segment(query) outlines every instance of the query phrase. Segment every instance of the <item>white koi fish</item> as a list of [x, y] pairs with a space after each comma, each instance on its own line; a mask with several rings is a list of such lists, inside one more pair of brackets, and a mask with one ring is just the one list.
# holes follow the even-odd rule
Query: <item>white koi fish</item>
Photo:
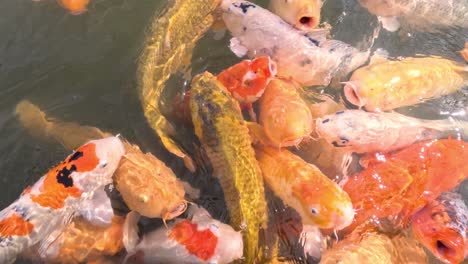
[[94, 198], [94, 192], [106, 185], [112, 183], [112, 176], [118, 165], [121, 158], [124, 154], [124, 147], [120, 139], [116, 137], [108, 137], [103, 139], [90, 141], [76, 150], [73, 154], [69, 155], [65, 160], [42, 177], [33, 185], [24, 190], [20, 197], [8, 207], [0, 212], [0, 263], [13, 263], [19, 253], [41, 242], [39, 253], [47, 250], [48, 245], [53, 242], [55, 237], [59, 235], [61, 229], [67, 225], [74, 215], [82, 213], [92, 222], [107, 221], [94, 218], [101, 218], [102, 214], [87, 214], [83, 210], [88, 200]]
[[410, 145], [418, 141], [433, 139], [441, 136], [447, 131], [468, 131], [468, 124], [449, 120], [424, 120], [403, 115], [395, 112], [391, 113], [384, 112], [376, 113], [357, 110], [344, 110], [331, 115], [324, 116], [316, 120], [316, 131], [319, 136], [336, 147], [358, 153], [386, 152], [402, 148]]
[[401, 21], [413, 28], [424, 31], [434, 31], [435, 28], [450, 27], [457, 27], [468, 28], [468, 0], [378, 0], [357, 0], [363, 7], [367, 8], [370, 13], [377, 15], [385, 28], [390, 31], [395, 31], [399, 29]]
[[139, 218], [137, 213], [131, 212], [127, 217], [124, 227], [124, 244], [129, 254], [126, 260], [132, 263], [229, 263], [242, 257], [243, 253], [243, 246], [242, 235], [230, 226], [212, 218], [206, 210], [197, 206], [192, 206], [189, 210], [189, 215], [192, 214], [191, 219], [180, 219], [150, 233], [144, 235], [142, 239], [138, 243], [137, 224]]
[[277, 64], [278, 71], [277, 76], [285, 78], [291, 78], [305, 86], [318, 85], [328, 85], [334, 76], [346, 74], [365, 63], [369, 56], [369, 52], [359, 52], [356, 48], [337, 40], [320, 40], [324, 34], [315, 34], [319, 36], [306, 35], [293, 27], [274, 14], [248, 1], [240, 1], [224, 0], [221, 5], [224, 21], [226, 26], [233, 36], [230, 47], [237, 56], [241, 57], [247, 54], [251, 57], [270, 56]]

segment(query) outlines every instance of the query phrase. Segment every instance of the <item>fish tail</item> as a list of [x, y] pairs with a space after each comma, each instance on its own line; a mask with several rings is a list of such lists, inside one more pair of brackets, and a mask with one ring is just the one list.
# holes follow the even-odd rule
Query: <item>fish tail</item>
[[17, 104], [15, 112], [19, 120], [22, 125], [34, 137], [42, 139], [47, 137], [48, 132], [51, 122], [47, 121], [45, 113], [35, 105], [30, 102], [31, 101], [26, 100], [22, 100]]
[[127, 252], [127, 255], [124, 260], [123, 263], [127, 263], [128, 259], [135, 253], [139, 238], [138, 235], [138, 222], [140, 218], [140, 216], [137, 212], [133, 211], [131, 211], [131, 212], [127, 214], [124, 224], [123, 229], [123, 236], [122, 240], [125, 248]]
[[451, 117], [445, 120], [428, 120], [424, 122], [424, 127], [439, 131], [440, 132], [456, 132], [460, 135], [464, 137], [464, 138], [468, 136], [468, 122], [455, 119]]

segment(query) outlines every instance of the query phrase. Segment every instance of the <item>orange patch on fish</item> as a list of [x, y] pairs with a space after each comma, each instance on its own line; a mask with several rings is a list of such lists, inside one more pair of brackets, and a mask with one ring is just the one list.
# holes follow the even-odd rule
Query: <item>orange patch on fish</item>
[[86, 8], [90, 1], [91, 0], [57, 0], [60, 5], [64, 8], [71, 12], [72, 14], [77, 15], [82, 13], [86, 11], [87, 10]]
[[185, 247], [190, 254], [194, 255], [203, 260], [206, 261], [214, 255], [218, 241], [218, 237], [213, 234], [211, 230], [207, 229], [201, 231], [197, 230], [197, 224], [194, 224], [187, 220], [186, 220], [179, 223], [170, 231], [169, 236], [172, 240], [173, 239]]
[[53, 209], [63, 208], [65, 200], [69, 197], [79, 197], [81, 193], [80, 189], [74, 186], [72, 175], [75, 172], [88, 172], [94, 170], [99, 163], [99, 159], [96, 155], [96, 145], [93, 143], [88, 143], [77, 150], [71, 155], [66, 158], [63, 162], [48, 172], [44, 179], [40, 194], [36, 195], [31, 195], [31, 200], [44, 207], [49, 207]]
[[4, 237], [19, 236], [24, 236], [29, 234], [33, 231], [34, 227], [34, 225], [24, 219], [19, 215], [15, 213], [12, 214], [12, 215], [0, 221], [0, 236]]
[[244, 104], [250, 104], [256, 101], [263, 93], [270, 79], [276, 75], [276, 64], [268, 57], [264, 56], [251, 60], [245, 60], [221, 72], [216, 78], [225, 86], [235, 99]]
[[438, 197], [441, 193], [451, 190], [466, 178], [468, 174], [468, 143], [460, 140], [448, 139], [417, 143], [404, 149], [387, 154], [377, 154], [364, 158], [361, 163], [366, 167], [363, 171], [350, 177], [344, 186], [344, 190], [349, 194], [356, 212], [355, 220], [352, 226], [355, 227], [374, 217], [379, 218], [391, 217], [399, 223], [406, 224], [410, 216]]

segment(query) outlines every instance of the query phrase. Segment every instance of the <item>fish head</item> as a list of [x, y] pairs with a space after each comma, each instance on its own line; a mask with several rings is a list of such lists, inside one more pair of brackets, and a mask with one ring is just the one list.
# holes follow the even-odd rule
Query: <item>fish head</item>
[[340, 230], [351, 224], [354, 218], [355, 213], [350, 198], [347, 193], [342, 190], [338, 185], [327, 178], [320, 179], [315, 182], [300, 183], [294, 186], [293, 189], [294, 194], [300, 202], [302, 206], [303, 224], [313, 224], [323, 229], [327, 229], [331, 228], [336, 230]]
[[112, 177], [119, 164], [120, 161], [125, 152], [124, 146], [121, 140], [117, 137], [109, 137], [90, 141], [79, 148], [64, 161], [64, 166], [70, 170], [74, 168], [77, 173], [73, 175], [73, 179], [79, 186], [82, 191], [94, 190], [98, 187], [112, 182]]
[[318, 26], [320, 22], [320, 18], [322, 2], [321, 0], [271, 0], [270, 3], [270, 10], [279, 16], [284, 20], [299, 30], [305, 32], [309, 32]]
[[217, 79], [228, 89], [235, 99], [242, 103], [248, 104], [256, 101], [261, 97], [264, 92], [266, 87], [270, 81], [276, 74], [277, 70], [275, 62], [266, 56], [262, 56], [251, 61], [245, 60], [225, 70], [218, 75]]
[[223, 0], [220, 6], [223, 13], [223, 19], [227, 28], [230, 30], [233, 36], [237, 36], [242, 35], [244, 30], [246, 26], [245, 24], [250, 18], [255, 16], [255, 10], [261, 8], [256, 5], [252, 3], [247, 1], [243, 1]]
[[418, 240], [440, 260], [446, 263], [459, 263], [463, 261], [465, 257], [466, 239], [466, 230], [468, 223], [468, 210], [460, 194], [448, 192], [442, 194], [439, 198], [426, 206], [412, 217], [412, 228], [414, 236]]
[[349, 122], [353, 122], [352, 112], [349, 110], [347, 111], [339, 111], [334, 114], [330, 115], [326, 115], [321, 118], [317, 118], [315, 122], [315, 126], [316, 132], [320, 138], [324, 139], [335, 147], [344, 149], [351, 148], [355, 145], [359, 145], [358, 142], [355, 142], [355, 137], [353, 134], [353, 130], [347, 129], [351, 126]]

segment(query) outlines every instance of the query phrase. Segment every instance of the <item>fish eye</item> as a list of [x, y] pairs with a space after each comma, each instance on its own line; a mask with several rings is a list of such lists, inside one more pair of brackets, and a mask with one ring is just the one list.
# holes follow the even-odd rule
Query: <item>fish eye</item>
[[315, 216], [316, 215], [318, 215], [319, 211], [319, 209], [314, 207], [311, 207], [310, 209], [310, 213]]
[[102, 161], [100, 165], [101, 168], [105, 168], [107, 165], [108, 164], [107, 161]]
[[340, 142], [343, 144], [349, 143], [349, 140], [345, 137], [340, 137]]

